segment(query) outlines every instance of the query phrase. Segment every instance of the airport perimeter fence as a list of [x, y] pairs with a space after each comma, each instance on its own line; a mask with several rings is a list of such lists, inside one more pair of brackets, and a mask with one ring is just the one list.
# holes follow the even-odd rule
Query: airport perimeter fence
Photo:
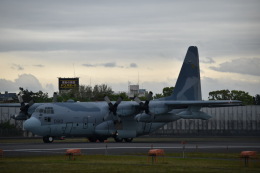
[[210, 136], [242, 136], [246, 135], [255, 136], [260, 135], [260, 106], [254, 105], [248, 106], [229, 107], [215, 108], [202, 108], [202, 111], [212, 116], [212, 118], [208, 120], [190, 119], [182, 119], [169, 123], [163, 127], [151, 134], [153, 135], [162, 135], [166, 136], [171, 135], [196, 135], [201, 136], [205, 135]]
[[[260, 136], [260, 106], [256, 105], [251, 105], [249, 106], [228, 107], [218, 108], [202, 108], [202, 111], [212, 116], [212, 118], [208, 120], [190, 119], [180, 119], [176, 121], [169, 123], [163, 127], [152, 133], [151, 136], [157, 136], [155, 135], [164, 136], [171, 136], [178, 135], [185, 136], [183, 135], [208, 136], [243, 136], [247, 135], [254, 136]], [[27, 135], [29, 134], [23, 131], [23, 121], [16, 121], [11, 118], [12, 115], [19, 113], [19, 108], [8, 108], [0, 107], [0, 124], [7, 122], [14, 125], [17, 128], [6, 128], [0, 127], [0, 137], [9, 136], [20, 136]]]

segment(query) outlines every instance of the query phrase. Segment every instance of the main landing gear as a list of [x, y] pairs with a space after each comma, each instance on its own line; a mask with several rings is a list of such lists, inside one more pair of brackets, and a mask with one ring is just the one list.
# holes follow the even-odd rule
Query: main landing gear
[[52, 143], [54, 140], [54, 138], [50, 136], [44, 136], [43, 138], [43, 142], [46, 143]]
[[123, 140], [126, 142], [132, 142], [133, 138], [122, 138], [114, 137], [114, 140], [117, 142], [123, 142]]
[[88, 138], [89, 142], [101, 142], [102, 143], [106, 140], [108, 139], [106, 138], [100, 138], [90, 137]]

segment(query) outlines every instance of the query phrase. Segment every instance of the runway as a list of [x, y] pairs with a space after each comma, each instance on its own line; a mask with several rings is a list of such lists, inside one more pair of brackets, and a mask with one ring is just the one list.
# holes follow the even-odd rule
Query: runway
[[56, 141], [50, 144], [29, 142], [23, 143], [1, 143], [0, 147], [4, 152], [4, 156], [7, 157], [41, 156], [48, 155], [63, 155], [67, 149], [80, 149], [84, 155], [126, 155], [145, 154], [151, 149], [164, 149], [165, 153], [182, 153], [183, 151], [188, 152], [202, 152], [219, 153], [223, 153], [230, 152], [239, 154], [242, 151], [255, 151], [260, 152], [260, 144], [257, 139], [256, 141], [237, 141], [233, 142], [231, 141], [227, 142], [223, 141], [189, 141], [185, 144], [178, 142], [162, 142], [158, 141], [152, 142], [143, 142], [121, 143], [112, 142], [108, 143], [99, 143], [77, 142], [62, 142]]

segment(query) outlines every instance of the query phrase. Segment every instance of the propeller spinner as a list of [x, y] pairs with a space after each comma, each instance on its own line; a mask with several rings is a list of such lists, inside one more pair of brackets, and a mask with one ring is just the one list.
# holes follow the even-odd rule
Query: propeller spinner
[[[108, 96], [105, 96], [104, 99], [108, 104], [110, 113], [114, 113], [112, 114], [117, 117], [117, 121], [121, 122], [120, 121], [120, 119], [117, 114], [117, 108], [118, 106], [121, 102], [123, 100], [122, 97], [119, 97], [117, 101], [115, 101], [117, 102], [113, 104], [110, 100]], [[109, 115], [105, 117], [104, 116], [104, 120], [105, 118], [106, 120]]]
[[146, 115], [147, 114], [153, 115], [152, 114], [149, 109], [149, 103], [151, 99], [152, 101], [152, 97], [153, 93], [152, 94], [151, 90], [147, 96], [145, 103], [144, 103], [137, 97], [134, 98], [134, 99], [139, 105], [140, 112], [141, 111], [145, 111]]

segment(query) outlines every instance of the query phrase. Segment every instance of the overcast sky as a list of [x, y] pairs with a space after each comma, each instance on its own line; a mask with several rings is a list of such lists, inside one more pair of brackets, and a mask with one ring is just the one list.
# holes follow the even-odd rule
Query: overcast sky
[[86, 85], [107, 84], [115, 91], [128, 91], [128, 82], [135, 84], [139, 82], [141, 87], [161, 94], [163, 87], [174, 86], [185, 55], [189, 46], [197, 46], [199, 50], [200, 60], [202, 91], [203, 98], [207, 99], [209, 91], [227, 89], [243, 90], [253, 96], [260, 93], [260, 1], [246, 0], [193, 1], [185, 0], [180, 1], [168, 0], [86, 0], [46, 0], [42, 1], [32, 0], [0, 0], [0, 91], [17, 92], [20, 86], [34, 91], [44, 90], [51, 96], [53, 92], [58, 90], [58, 77], [80, 77], [80, 84]]

